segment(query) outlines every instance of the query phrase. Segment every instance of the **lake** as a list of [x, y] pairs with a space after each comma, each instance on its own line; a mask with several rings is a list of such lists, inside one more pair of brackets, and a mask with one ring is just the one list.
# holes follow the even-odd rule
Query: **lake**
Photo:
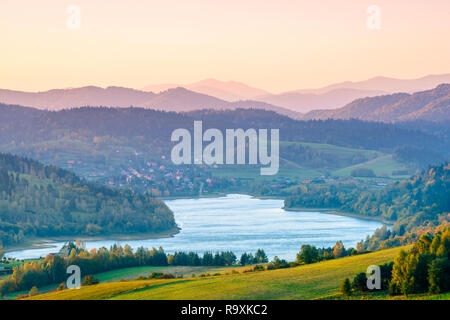
[[[99, 248], [104, 246], [108, 248], [115, 243], [128, 244], [133, 248], [142, 246], [151, 248], [162, 246], [166, 252], [172, 253], [176, 251], [194, 251], [199, 253], [231, 250], [239, 257], [244, 252], [254, 252], [259, 248], [263, 248], [270, 259], [276, 256], [293, 261], [302, 244], [310, 244], [320, 247], [334, 246], [337, 240], [342, 240], [346, 248], [355, 247], [357, 242], [372, 234], [378, 228], [383, 225], [379, 222], [317, 212], [309, 212], [287, 211], [283, 209], [284, 201], [280, 199], [260, 199], [245, 195], [237, 195], [233, 194], [218, 198], [180, 199], [164, 201], [174, 213], [176, 221], [181, 229], [180, 233], [171, 238], [117, 241], [113, 239], [109, 240], [86, 241], [86, 249]], [[52, 248], [44, 248], [14, 251], [6, 254], [7, 257], [15, 257], [19, 259], [36, 258], [58, 251], [65, 242], [54, 242]]]

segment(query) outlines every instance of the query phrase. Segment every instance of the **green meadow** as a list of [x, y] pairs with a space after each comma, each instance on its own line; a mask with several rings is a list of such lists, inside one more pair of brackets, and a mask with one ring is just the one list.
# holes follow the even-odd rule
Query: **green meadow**
[[68, 299], [73, 300], [106, 299], [131, 300], [162, 299], [209, 299], [213, 300], [232, 299], [321, 299], [334, 296], [339, 293], [339, 286], [342, 280], [347, 277], [352, 278], [358, 273], [365, 271], [369, 265], [378, 265], [392, 261], [401, 249], [408, 249], [408, 247], [399, 247], [366, 254], [321, 262], [287, 269], [253, 272], [243, 272], [247, 267], [238, 268], [239, 274], [232, 274], [229, 269], [224, 269], [221, 275], [216, 276], [163, 280], [122, 281], [118, 282], [108, 282], [82, 288], [78, 290], [66, 290], [58, 292], [53, 292], [32, 297], [31, 299]]

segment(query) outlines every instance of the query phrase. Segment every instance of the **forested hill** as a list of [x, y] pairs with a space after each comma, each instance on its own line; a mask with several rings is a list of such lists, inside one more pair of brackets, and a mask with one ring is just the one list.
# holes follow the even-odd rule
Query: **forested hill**
[[167, 231], [176, 227], [173, 215], [164, 203], [147, 195], [139, 194], [130, 190], [114, 189], [104, 186], [84, 181], [68, 171], [52, 166], [45, 166], [35, 161], [7, 154], [0, 154], [0, 241], [5, 245], [9, 245], [23, 241], [24, 237], [78, 236], [83, 235], [94, 236], [98, 235], [144, 233]]
[[[54, 112], [0, 104], [0, 145], [4, 149], [22, 153], [22, 149], [26, 149], [35, 143], [34, 149], [39, 148], [38, 144], [49, 141], [76, 140], [91, 143], [95, 137], [104, 137], [111, 142], [134, 147], [139, 150], [167, 150], [170, 146], [170, 135], [175, 128], [186, 128], [192, 130], [194, 120], [203, 120], [203, 127], [223, 130], [227, 128], [269, 128], [280, 129], [280, 140], [287, 141], [324, 143], [347, 147], [380, 150], [392, 150], [397, 147], [407, 145], [434, 150], [442, 153], [450, 149], [447, 142], [435, 136], [413, 129], [409, 129], [390, 124], [350, 120], [298, 121], [271, 111], [240, 109], [229, 111], [220, 111], [204, 110], [185, 113], [166, 112], [136, 108], [98, 108], [86, 107]], [[34, 158], [33, 150], [28, 150], [30, 155]]]
[[[395, 241], [396, 236], [402, 236], [408, 232], [435, 227], [450, 222], [450, 163], [432, 167], [409, 179], [394, 183], [380, 190], [363, 192], [356, 190], [350, 191], [333, 186], [328, 186], [305, 189], [298, 189], [295, 194], [287, 198], [285, 202], [286, 207], [334, 207], [346, 212], [350, 212], [361, 216], [378, 217], [395, 222], [392, 232], [382, 234], [379, 238], [371, 241]], [[372, 249], [380, 244], [371, 243]]]

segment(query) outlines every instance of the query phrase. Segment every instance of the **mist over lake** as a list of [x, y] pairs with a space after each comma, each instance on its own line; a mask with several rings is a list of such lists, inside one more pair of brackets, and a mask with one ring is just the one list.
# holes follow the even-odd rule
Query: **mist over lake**
[[[372, 234], [378, 228], [383, 225], [379, 222], [317, 212], [309, 212], [287, 211], [282, 208], [284, 204], [282, 199], [260, 199], [245, 195], [237, 195], [233, 194], [218, 198], [180, 199], [165, 201], [173, 212], [177, 223], [181, 229], [180, 233], [170, 238], [118, 241], [113, 239], [109, 240], [86, 241], [86, 249], [109, 247], [115, 243], [128, 244], [134, 249], [142, 246], [151, 248], [162, 246], [166, 252], [171, 253], [178, 251], [193, 251], [201, 254], [206, 251], [233, 251], [238, 257], [244, 252], [254, 252], [259, 248], [264, 249], [270, 260], [275, 256], [293, 261], [302, 244], [310, 244], [320, 247], [326, 247], [333, 246], [338, 240], [342, 240], [346, 248], [355, 247], [357, 242]], [[55, 242], [51, 248], [32, 249], [15, 251], [7, 253], [6, 257], [15, 257], [21, 259], [42, 257], [48, 254], [57, 252], [65, 242]]]

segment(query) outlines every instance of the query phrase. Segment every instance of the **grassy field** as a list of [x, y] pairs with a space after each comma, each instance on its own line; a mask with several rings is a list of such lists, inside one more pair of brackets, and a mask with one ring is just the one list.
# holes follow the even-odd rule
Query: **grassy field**
[[149, 276], [153, 272], [168, 273], [173, 274], [176, 276], [182, 276], [183, 278], [190, 277], [193, 275], [200, 276], [198, 275], [205, 274], [210, 273], [210, 274], [230, 272], [231, 269], [239, 270], [239, 268], [213, 267], [196, 267], [174, 266], [165, 267], [147, 266], [141, 267], [134, 267], [115, 270], [110, 271], [97, 274], [94, 276], [102, 282], [108, 282], [124, 280], [133, 280], [140, 276]]
[[135, 299], [139, 300], [146, 299], [291, 299], [317, 299], [336, 295], [339, 291], [340, 282], [347, 277], [352, 277], [358, 273], [366, 270], [369, 265], [376, 264], [382, 264], [393, 260], [401, 248], [394, 248], [363, 255], [350, 257], [291, 268], [268, 271], [234, 274], [203, 278], [194, 278], [167, 280], [156, 280], [109, 282], [83, 288], [79, 290], [67, 290], [60, 292], [55, 292], [32, 297], [34, 299], [118, 299], [122, 300]]
[[[328, 144], [280, 141], [280, 148], [292, 145], [300, 145], [311, 148], [322, 153], [333, 157], [336, 161], [336, 165], [342, 164], [330, 173], [335, 176], [350, 176], [353, 169], [358, 168], [365, 168], [372, 169], [377, 176], [382, 176], [394, 178], [406, 178], [409, 176], [393, 176], [392, 172], [396, 170], [404, 170], [405, 166], [394, 159], [392, 155], [373, 150], [358, 149], [342, 147]], [[276, 177], [288, 178], [294, 180], [315, 178], [320, 176], [324, 173], [323, 170], [317, 169], [307, 168], [283, 157], [283, 154], [280, 150], [280, 166], [279, 171]], [[273, 180], [274, 176], [261, 176], [260, 171], [258, 166], [251, 167], [247, 166], [221, 166], [217, 169], [211, 170], [212, 176], [231, 178], [236, 177], [255, 180]], [[354, 165], [342, 166], [343, 163], [350, 163], [353, 158], [358, 155], [369, 160]]]
[[393, 159], [392, 155], [383, 155], [376, 158], [363, 163], [362, 163], [333, 171], [332, 174], [338, 176], [350, 176], [353, 169], [360, 168], [365, 168], [373, 170], [377, 176], [392, 176], [392, 171], [397, 170], [404, 170], [406, 167]]

